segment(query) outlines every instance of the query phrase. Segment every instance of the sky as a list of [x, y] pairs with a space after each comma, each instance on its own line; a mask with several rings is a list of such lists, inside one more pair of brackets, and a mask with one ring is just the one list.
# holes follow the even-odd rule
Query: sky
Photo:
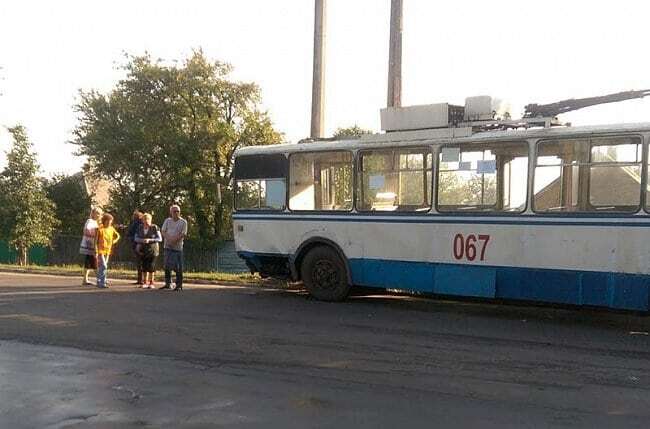
[[[195, 49], [202, 48], [207, 57], [234, 65], [233, 79], [256, 82], [261, 88], [263, 103], [278, 130], [291, 142], [309, 135], [310, 122], [314, 0], [187, 0], [181, 1], [159, 0], [66, 1], [2, 0], [0, 8], [0, 152], [7, 152], [11, 142], [4, 127], [20, 123], [26, 126], [45, 174], [77, 172], [85, 160], [74, 155], [75, 146], [68, 143], [78, 120], [73, 108], [80, 90], [108, 92], [123, 75], [117, 68], [126, 53], [141, 54], [147, 51], [154, 57], [169, 60], [184, 59]], [[463, 104], [466, 96], [490, 95], [510, 103], [513, 118], [519, 117], [528, 102], [547, 103], [568, 98], [593, 96], [626, 90], [650, 88], [650, 66], [647, 1], [559, 1], [529, 2], [502, 0], [498, 2], [404, 0], [402, 105], [444, 102]], [[379, 132], [379, 109], [386, 105], [386, 93], [390, 0], [327, 0], [325, 128], [328, 136], [337, 128], [355, 124]], [[594, 107], [561, 116], [576, 125], [650, 121], [650, 98]], [[0, 154], [0, 167], [5, 166], [5, 157]]]

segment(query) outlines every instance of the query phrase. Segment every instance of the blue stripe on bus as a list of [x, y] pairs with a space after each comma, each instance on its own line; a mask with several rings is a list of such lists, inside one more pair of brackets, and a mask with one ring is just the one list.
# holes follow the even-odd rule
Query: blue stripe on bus
[[646, 311], [650, 309], [650, 276], [619, 273], [527, 268], [500, 267], [368, 259], [349, 259], [353, 284], [363, 286], [406, 290], [448, 295], [508, 299], [567, 304], [598, 306], [620, 309]]
[[314, 217], [287, 215], [281, 215], [279, 216], [233, 216], [234, 220], [278, 221], [345, 222], [370, 223], [395, 223], [428, 224], [475, 224], [504, 225], [530, 225], [553, 226], [597, 226], [620, 227], [650, 227], [650, 219], [644, 219], [646, 222], [637, 222], [621, 221], [617, 218], [608, 222], [604, 220], [594, 221], [577, 221], [572, 218], [565, 220], [545, 220], [531, 221], [524, 218], [499, 219], [463, 218], [447, 218], [441, 219], [436, 216], [428, 215], [416, 218], [402, 218], [401, 216], [389, 217], [356, 217], [352, 215], [345, 217], [338, 217], [324, 216]]

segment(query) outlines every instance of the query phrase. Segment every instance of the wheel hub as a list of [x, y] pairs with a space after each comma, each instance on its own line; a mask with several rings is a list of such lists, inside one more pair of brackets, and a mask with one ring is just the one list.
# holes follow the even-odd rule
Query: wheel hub
[[321, 288], [326, 289], [333, 289], [339, 284], [340, 280], [338, 271], [335, 265], [331, 261], [325, 260], [321, 260], [316, 262], [314, 271], [313, 280], [316, 285]]

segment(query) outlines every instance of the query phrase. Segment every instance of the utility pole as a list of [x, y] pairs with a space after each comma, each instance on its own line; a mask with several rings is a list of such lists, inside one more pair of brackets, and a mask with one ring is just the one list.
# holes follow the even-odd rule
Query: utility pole
[[403, 0], [391, 0], [390, 36], [389, 53], [388, 87], [387, 100], [387, 107], [401, 107], [401, 83], [402, 78], [401, 74], [402, 54], [402, 21]]
[[323, 137], [324, 127], [324, 100], [325, 78], [325, 59], [326, 17], [326, 0], [315, 0], [314, 40], [313, 67], [312, 96], [311, 125], [311, 138], [319, 138]]

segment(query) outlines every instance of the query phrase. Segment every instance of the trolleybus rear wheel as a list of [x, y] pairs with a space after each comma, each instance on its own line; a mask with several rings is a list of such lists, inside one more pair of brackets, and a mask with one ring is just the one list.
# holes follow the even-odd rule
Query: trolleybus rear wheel
[[301, 265], [301, 276], [305, 286], [311, 295], [320, 300], [329, 301], [340, 301], [346, 298], [350, 290], [350, 286], [347, 280], [345, 265], [335, 250], [329, 247], [323, 246], [318, 246], [309, 251], [305, 257]]

